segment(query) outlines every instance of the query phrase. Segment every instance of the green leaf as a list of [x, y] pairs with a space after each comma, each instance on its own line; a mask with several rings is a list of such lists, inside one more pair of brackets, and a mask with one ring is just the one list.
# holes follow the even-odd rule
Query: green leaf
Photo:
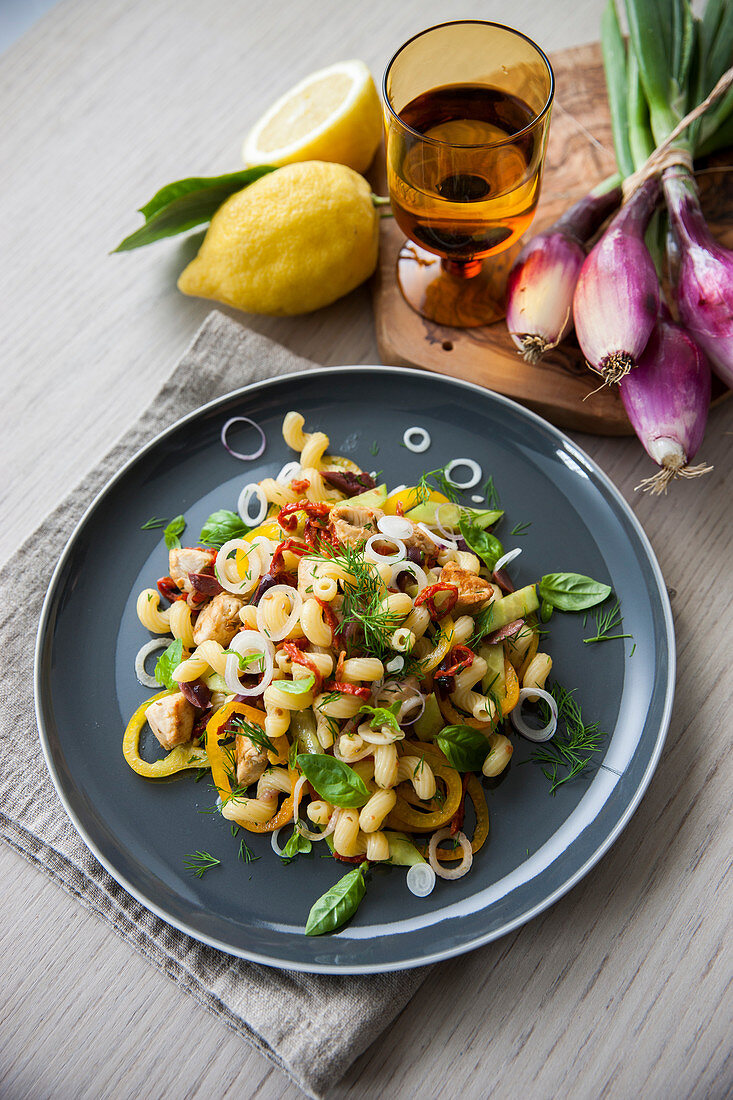
[[173, 641], [161, 655], [156, 664], [154, 671], [154, 676], [157, 682], [163, 685], [170, 690], [177, 690], [179, 686], [172, 676], [174, 669], [183, 661], [183, 640], [179, 638]]
[[311, 852], [312, 848], [312, 843], [310, 839], [304, 836], [296, 829], [293, 834], [283, 848], [281, 858], [285, 860], [289, 860], [300, 854], [307, 854]]
[[287, 694], [299, 695], [310, 690], [315, 685], [315, 675], [311, 672], [305, 677], [295, 680], [280, 680], [276, 681], [277, 689], [283, 691]]
[[464, 540], [473, 552], [478, 555], [492, 572], [495, 564], [504, 553], [504, 549], [501, 542], [493, 534], [474, 523], [466, 513], [462, 513], [459, 522], [459, 529]]
[[363, 874], [367, 864], [363, 863], [348, 873], [315, 902], [310, 911], [305, 928], [305, 935], [318, 935], [333, 931], [341, 926], [354, 915], [367, 890]]
[[[254, 653], [243, 655], [232, 649], [228, 648], [223, 650], [223, 654], [227, 656], [232, 656], [237, 658], [240, 672], [247, 668], [252, 664], [264, 661], [262, 653]], [[252, 671], [262, 671], [261, 669]]]
[[358, 774], [346, 764], [330, 756], [323, 754], [300, 754], [297, 758], [298, 767], [320, 796], [327, 801], [342, 808], [356, 808], [364, 805], [370, 797], [369, 790]]
[[122, 241], [113, 251], [118, 252], [131, 250], [186, 231], [209, 221], [226, 199], [275, 169], [269, 166], [259, 166], [215, 177], [193, 177], [174, 182], [163, 187], [140, 210], [145, 219], [145, 224]]
[[165, 544], [168, 549], [181, 548], [180, 536], [186, 527], [186, 522], [183, 515], [179, 515], [171, 520], [165, 528], [164, 533]]
[[365, 704], [361, 707], [359, 713], [371, 714], [370, 729], [380, 729], [385, 725], [391, 728], [395, 733], [401, 733], [398, 718], [402, 704], [399, 700], [386, 707], [376, 707]]
[[553, 613], [554, 609], [553, 605], [548, 600], [543, 600], [540, 609], [540, 618], [543, 623], [547, 623], [550, 619]]
[[461, 772], [474, 772], [480, 770], [489, 751], [490, 747], [488, 740], [481, 731], [462, 725], [445, 726], [435, 737], [435, 741], [450, 763], [452, 767]]
[[632, 174], [635, 166], [630, 150], [627, 99], [627, 55], [614, 0], [609, 0], [601, 19], [601, 43], [608, 99], [612, 125], [612, 131], [618, 169], [624, 177]]
[[200, 542], [220, 549], [227, 542], [236, 538], [244, 538], [250, 532], [250, 528], [246, 525], [238, 514], [226, 509], [221, 509], [211, 514], [204, 523], [200, 536]]
[[596, 581], [589, 577], [574, 573], [556, 573], [543, 576], [538, 585], [538, 593], [541, 600], [562, 611], [581, 611], [603, 602], [611, 593], [611, 587]]

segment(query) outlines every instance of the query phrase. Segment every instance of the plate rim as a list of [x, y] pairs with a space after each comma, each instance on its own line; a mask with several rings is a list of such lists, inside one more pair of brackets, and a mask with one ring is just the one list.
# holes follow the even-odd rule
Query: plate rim
[[667, 587], [655, 553], [643, 527], [619, 489], [597, 463], [562, 430], [513, 399], [472, 382], [446, 375], [430, 375], [430, 379], [476, 393], [518, 413], [544, 431], [549, 431], [563, 447], [590, 469], [631, 525], [644, 550], [657, 585], [664, 622], [668, 655], [663, 711], [652, 754], [624, 813], [600, 844], [574, 873], [534, 906], [492, 930], [460, 944], [416, 959], [405, 959], [398, 962], [362, 964], [284, 961], [256, 951], [247, 951], [207, 935], [174, 918], [145, 895], [107, 860], [85, 829], [70, 804], [52, 759], [51, 747], [41, 708], [41, 657], [56, 587], [76, 542], [91, 515], [126, 474], [131, 467], [182, 426], [222, 404], [281, 384], [285, 380], [295, 380], [345, 372], [376, 371], [414, 379], [414, 368], [364, 363], [312, 367], [255, 381], [221, 394], [171, 423], [133, 453], [94, 496], [69, 535], [49, 581], [41, 611], [34, 650], [34, 709], [42, 751], [53, 785], [67, 815], [84, 844], [113, 879], [152, 914], [197, 941], [229, 955], [271, 967], [305, 973], [349, 975], [393, 972], [430, 965], [465, 954], [500, 938], [534, 919], [568, 893], [604, 856], [626, 827], [648, 788], [661, 756], [670, 724], [675, 692], [676, 664], [676, 643], [673, 618]]

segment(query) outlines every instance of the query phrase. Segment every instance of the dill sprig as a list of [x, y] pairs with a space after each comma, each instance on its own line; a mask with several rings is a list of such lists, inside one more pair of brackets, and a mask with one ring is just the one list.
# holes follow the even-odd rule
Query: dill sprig
[[220, 865], [221, 861], [205, 851], [197, 851], [186, 856], [183, 861], [185, 866], [195, 877], [200, 878], [210, 869], [215, 866]]
[[596, 643], [611, 640], [633, 638], [632, 633], [612, 633], [623, 628], [623, 622], [619, 603], [617, 599], [614, 604], [605, 609], [602, 605], [594, 613], [596, 628], [595, 636], [583, 639], [584, 644]]
[[447, 479], [445, 466], [431, 471], [424, 472], [417, 483], [416, 490], [417, 504], [425, 503], [429, 498], [431, 491], [436, 490], [445, 495], [450, 502], [457, 503], [458, 498], [456, 486]]
[[152, 517], [140, 526], [140, 530], [149, 530], [166, 527], [167, 519], [158, 517]]
[[238, 854], [238, 858], [247, 864], [259, 860], [262, 856], [255, 856], [246, 843], [244, 838], [241, 838]]
[[351, 655], [355, 648], [364, 648], [373, 656], [381, 658], [388, 654], [390, 636], [399, 624], [399, 618], [382, 607], [384, 595], [383, 585], [379, 576], [364, 556], [363, 549], [346, 544], [337, 549], [323, 544], [320, 556], [341, 566], [350, 576], [344, 581], [340, 634], [352, 623], [357, 629], [353, 633], [357, 637], [351, 637], [347, 634], [346, 647], [347, 655]]
[[[533, 753], [531, 760], [542, 765], [543, 773], [550, 782], [550, 793], [555, 794], [558, 788], [575, 777], [592, 762], [592, 755], [600, 751], [602, 741], [607, 735], [598, 729], [598, 722], [586, 723], [583, 718], [580, 705], [575, 698], [575, 689], [567, 690], [555, 681], [549, 689], [557, 705], [558, 713], [558, 726], [553, 739], [544, 743]], [[541, 701], [540, 706], [544, 721], [549, 721], [549, 708]]]
[[278, 752], [273, 743], [261, 727], [254, 723], [250, 722], [242, 715], [237, 715], [229, 720], [228, 725], [230, 729], [236, 730], [237, 733], [245, 735], [254, 745], [263, 750], [273, 752]]
[[379, 446], [377, 442], [373, 441], [370, 448], [370, 453], [376, 457], [379, 452]]
[[469, 648], [475, 651], [477, 646], [483, 639], [487, 635], [493, 632], [493, 619], [494, 611], [493, 604], [490, 604], [478, 612], [474, 618], [474, 630], [472, 636], [467, 644]]
[[482, 488], [481, 493], [485, 496], [487, 508], [494, 510], [500, 509], [500, 499], [498, 491], [495, 486], [493, 476], [490, 475], [486, 480]]
[[524, 536], [531, 525], [531, 521], [527, 522], [523, 522], [517, 523], [514, 527], [510, 532], [510, 536]]

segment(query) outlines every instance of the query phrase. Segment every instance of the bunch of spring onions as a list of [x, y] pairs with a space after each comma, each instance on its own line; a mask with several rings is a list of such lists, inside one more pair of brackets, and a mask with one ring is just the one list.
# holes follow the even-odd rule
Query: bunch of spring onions
[[[524, 248], [509, 277], [506, 320], [513, 339], [526, 359], [533, 363], [562, 340], [574, 327], [588, 365], [610, 385], [617, 382], [630, 420], [646, 451], [662, 469], [642, 483], [643, 488], [662, 493], [675, 477], [696, 477], [711, 467], [689, 465], [703, 438], [710, 397], [710, 365], [727, 385], [733, 387], [733, 254], [712, 239], [701, 210], [693, 172], [694, 159], [733, 145], [733, 0], [708, 0], [700, 18], [694, 17], [688, 0], [622, 0], [629, 32], [627, 44], [622, 34], [616, 0], [610, 0], [602, 20], [602, 46], [618, 171]], [[659, 286], [664, 274], [675, 272], [668, 302]], [[620, 207], [590, 248], [589, 242], [621, 202]]]

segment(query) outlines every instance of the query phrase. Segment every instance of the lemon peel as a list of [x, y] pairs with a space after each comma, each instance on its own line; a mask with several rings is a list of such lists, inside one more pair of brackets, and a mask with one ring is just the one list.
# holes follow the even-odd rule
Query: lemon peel
[[251, 313], [290, 315], [310, 312], [327, 305], [351, 291], [371, 275], [377, 265], [379, 216], [375, 208], [369, 184], [361, 175], [338, 163], [307, 162], [288, 165], [267, 175], [226, 200], [213, 217], [199, 252], [178, 278], [178, 286], [182, 293], [214, 300]]
[[382, 139], [382, 112], [380, 100], [369, 69], [362, 61], [352, 60], [338, 63], [313, 73], [301, 81], [272, 105], [250, 131], [243, 145], [242, 155], [245, 164], [252, 166], [265, 164], [279, 166], [291, 163], [317, 160], [344, 164], [358, 172], [364, 172], [369, 166]]

